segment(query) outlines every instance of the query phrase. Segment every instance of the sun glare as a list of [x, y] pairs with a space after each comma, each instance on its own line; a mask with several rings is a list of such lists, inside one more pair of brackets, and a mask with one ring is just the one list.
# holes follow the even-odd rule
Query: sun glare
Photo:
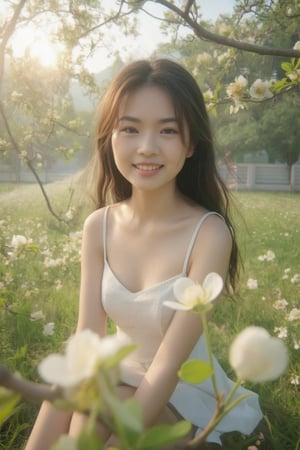
[[14, 36], [11, 42], [13, 53], [16, 57], [21, 57], [28, 53], [32, 58], [36, 58], [41, 64], [47, 67], [54, 67], [57, 63], [57, 57], [60, 50], [59, 48], [50, 42], [46, 35], [38, 30], [29, 28], [24, 30], [19, 30]]

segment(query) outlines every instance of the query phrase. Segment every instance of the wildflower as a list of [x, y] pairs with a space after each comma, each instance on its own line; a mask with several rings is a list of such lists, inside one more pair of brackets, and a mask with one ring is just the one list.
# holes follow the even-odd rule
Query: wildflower
[[16, 250], [22, 247], [28, 243], [28, 241], [26, 237], [22, 235], [13, 235], [10, 246], [12, 247]]
[[277, 337], [280, 339], [285, 339], [287, 337], [288, 333], [287, 327], [275, 327], [274, 330], [275, 333], [277, 333]]
[[243, 75], [239, 75], [241, 76], [236, 77], [234, 81], [235, 82], [230, 83], [227, 88], [226, 91], [228, 96], [231, 97], [241, 97], [248, 83], [248, 81]]
[[125, 346], [125, 342], [115, 335], [108, 336], [101, 338], [95, 333], [90, 330], [86, 329], [70, 337], [67, 343], [65, 355], [55, 354], [51, 354], [41, 362], [38, 369], [41, 376], [46, 382], [59, 385], [64, 388], [70, 388], [75, 386], [87, 379], [92, 378], [95, 374], [99, 365], [115, 355], [121, 348]]
[[297, 386], [300, 384], [300, 377], [297, 375], [296, 375], [292, 377], [290, 381], [291, 384]]
[[59, 279], [55, 281], [55, 288], [57, 291], [61, 289], [62, 289], [63, 285], [61, 281], [61, 279], [60, 281]]
[[164, 302], [164, 305], [176, 310], [182, 310], [186, 311], [191, 310], [197, 310], [198, 308], [209, 304], [219, 295], [223, 288], [223, 281], [221, 276], [213, 272], [208, 274], [205, 278], [202, 287], [199, 283], [194, 283], [190, 278], [182, 277], [175, 282], [173, 288], [174, 294], [178, 302], [168, 301]]
[[31, 312], [30, 319], [31, 321], [44, 320], [45, 318], [45, 314], [40, 310], [32, 313]]
[[258, 258], [258, 260], [263, 261], [271, 261], [275, 259], [275, 253], [273, 251], [269, 250], [263, 255], [260, 255]]
[[255, 289], [259, 288], [258, 287], [258, 283], [257, 280], [250, 278], [249, 278], [247, 282], [247, 287], [252, 290]]
[[289, 312], [289, 313], [287, 317], [288, 322], [289, 321], [293, 321], [298, 320], [300, 319], [300, 309], [294, 308]]
[[270, 89], [271, 84], [270, 81], [262, 81], [261, 79], [257, 79], [252, 85], [249, 90], [251, 97], [252, 97], [258, 100], [262, 100], [267, 98], [271, 98], [273, 95]]
[[285, 309], [288, 304], [289, 303], [285, 300], [287, 299], [281, 299], [279, 300], [278, 300], [272, 305], [274, 309], [278, 310], [282, 310]]
[[293, 347], [296, 351], [297, 350], [300, 348], [300, 340], [297, 341], [297, 340], [294, 336], [293, 341]]
[[300, 274], [297, 274], [293, 275], [293, 276], [290, 281], [292, 282], [290, 283], [297, 284], [299, 281], [300, 283]]
[[229, 360], [232, 367], [235, 371], [239, 379], [254, 382], [262, 382], [278, 378], [285, 370], [288, 364], [288, 353], [283, 341], [275, 337], [270, 336], [268, 332], [262, 327], [251, 326], [244, 329], [235, 339], [230, 348]]
[[54, 330], [55, 324], [52, 322], [50, 322], [45, 325], [44, 324], [43, 331], [43, 335], [48, 336], [50, 336], [54, 334]]

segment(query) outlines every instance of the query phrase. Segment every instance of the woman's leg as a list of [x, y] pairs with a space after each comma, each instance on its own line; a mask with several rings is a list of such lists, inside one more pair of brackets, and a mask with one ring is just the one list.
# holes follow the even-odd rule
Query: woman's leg
[[68, 434], [70, 423], [72, 416], [72, 412], [68, 411], [57, 410], [53, 405], [45, 401], [42, 405], [28, 441], [24, 450], [50, 450], [51, 446], [54, 444], [61, 434]]

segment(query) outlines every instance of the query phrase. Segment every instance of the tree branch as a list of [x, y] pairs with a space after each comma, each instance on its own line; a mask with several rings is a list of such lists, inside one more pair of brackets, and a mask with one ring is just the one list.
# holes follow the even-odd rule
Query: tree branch
[[276, 56], [291, 57], [295, 57], [300, 58], [300, 51], [292, 49], [286, 49], [274, 48], [266, 46], [262, 46], [232, 39], [225, 37], [207, 30], [182, 10], [175, 5], [169, 1], [165, 0], [158, 0], [154, 3], [162, 4], [161, 5], [178, 15], [183, 20], [185, 25], [190, 27], [198, 38], [203, 39], [214, 42], [221, 45], [239, 49], [243, 51], [251, 52], [263, 55]]
[[[45, 190], [42, 182], [39, 176], [30, 160], [27, 160], [26, 163], [28, 167], [33, 174], [42, 192], [44, 198], [46, 202], [48, 208], [50, 212], [57, 220], [61, 222], [65, 222], [61, 217], [57, 215], [53, 209], [48, 196]], [[22, 155], [19, 147], [15, 139], [14, 138], [12, 133], [7, 119], [5, 113], [3, 106], [3, 104], [0, 100], [0, 113], [3, 119], [5, 126], [7, 132], [14, 150], [16, 151], [18, 155]]]
[[0, 365], [0, 385], [19, 393], [25, 398], [32, 401], [41, 401], [45, 400], [52, 401], [56, 399], [61, 398], [62, 394], [61, 389], [56, 386], [50, 386], [42, 384], [31, 382], [11, 373], [4, 365]]
[[5, 51], [7, 43], [9, 39], [13, 33], [15, 29], [17, 21], [24, 6], [27, 0], [20, 0], [20, 2], [17, 6], [13, 15], [10, 21], [7, 25], [4, 31], [2, 39], [0, 46], [0, 96], [3, 83], [4, 68], [5, 60]]

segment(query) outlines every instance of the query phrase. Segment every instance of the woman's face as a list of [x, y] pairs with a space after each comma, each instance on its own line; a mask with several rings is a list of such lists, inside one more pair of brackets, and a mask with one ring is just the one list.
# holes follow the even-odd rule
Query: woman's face
[[[133, 189], [151, 190], [158, 189], [171, 184], [175, 186], [176, 177], [184, 165], [186, 158], [192, 156], [192, 150], [189, 140], [187, 124], [180, 128], [177, 121], [174, 106], [170, 95], [163, 89], [156, 86], [146, 85], [139, 88], [122, 100], [118, 112], [117, 121], [112, 134], [112, 146], [115, 163], [118, 169], [131, 184]], [[184, 137], [180, 130], [184, 129]]]

